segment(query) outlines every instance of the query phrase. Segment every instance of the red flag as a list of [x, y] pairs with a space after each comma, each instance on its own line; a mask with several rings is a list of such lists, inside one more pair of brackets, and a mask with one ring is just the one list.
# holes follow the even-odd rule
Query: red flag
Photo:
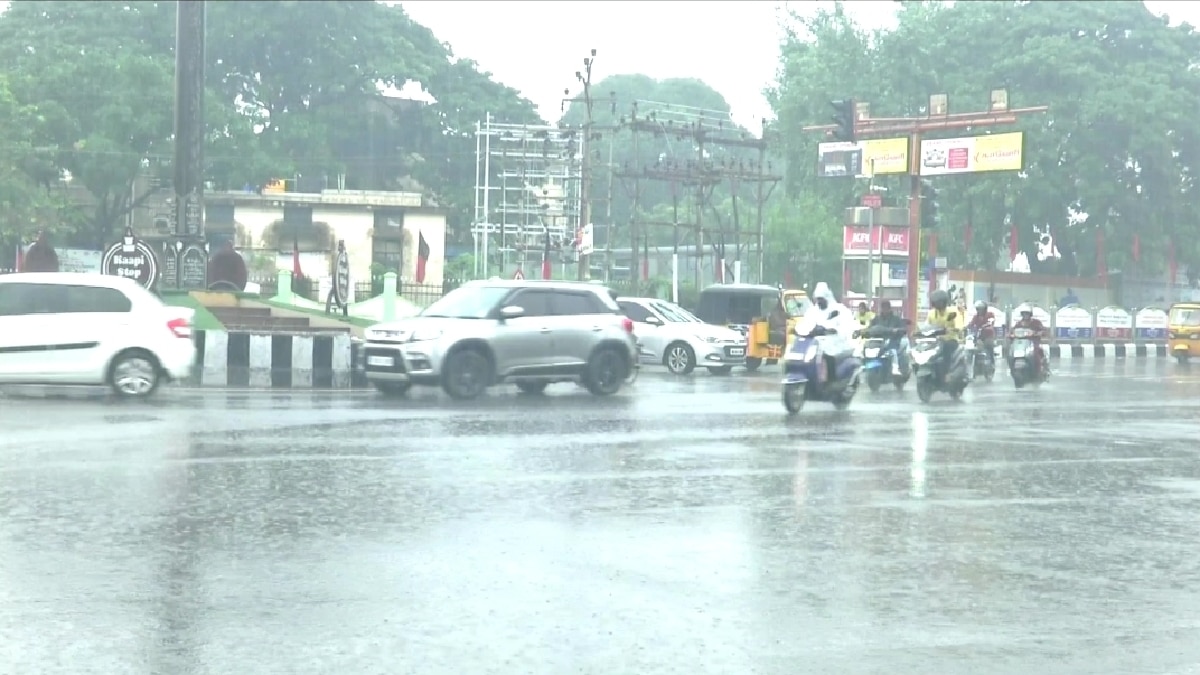
[[1103, 280], [1107, 280], [1107, 273], [1105, 249], [1105, 243], [1104, 232], [1101, 230], [1096, 230], [1096, 265], [1098, 277]]
[[426, 276], [426, 266], [431, 253], [430, 247], [422, 233], [419, 229], [418, 234], [418, 247], [415, 271], [415, 281], [418, 283], [423, 283]]
[[927, 250], [928, 250], [927, 254], [929, 259], [930, 266], [933, 266], [937, 253], [937, 247], [938, 243], [937, 234], [934, 232], [930, 232], [928, 240]]
[[549, 229], [547, 227], [545, 234], [542, 268], [542, 280], [550, 280], [552, 276], [551, 259], [551, 241]]
[[1010, 261], [1014, 261], [1019, 251], [1018, 228], [1014, 223], [1010, 228], [1010, 240], [1009, 245]]
[[1140, 239], [1138, 235], [1134, 233], [1132, 244], [1132, 258], [1134, 262], [1140, 262]]
[[850, 292], [851, 280], [850, 269], [843, 263], [843, 286], [842, 290], [843, 294], [843, 297]]
[[786, 288], [794, 288], [794, 282], [792, 273], [790, 269], [785, 271], [784, 279]]
[[300, 254], [298, 244], [298, 237], [294, 237], [293, 246], [293, 267], [292, 274], [294, 279], [298, 279], [303, 278], [303, 275], [300, 260]]

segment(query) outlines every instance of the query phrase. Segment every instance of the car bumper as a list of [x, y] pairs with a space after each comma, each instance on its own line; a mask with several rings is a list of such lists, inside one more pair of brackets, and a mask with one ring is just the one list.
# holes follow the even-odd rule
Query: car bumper
[[178, 339], [155, 354], [159, 360], [162, 371], [173, 381], [181, 381], [191, 376], [197, 357], [195, 344], [190, 340]]
[[697, 366], [717, 366], [730, 365], [735, 366], [745, 364], [747, 348], [743, 345], [736, 346], [726, 345], [705, 345], [706, 349], [696, 349]]
[[412, 382], [416, 383], [437, 381], [438, 376], [436, 360], [427, 348], [418, 343], [402, 344], [367, 342], [364, 347], [364, 372], [368, 381], [396, 382]]

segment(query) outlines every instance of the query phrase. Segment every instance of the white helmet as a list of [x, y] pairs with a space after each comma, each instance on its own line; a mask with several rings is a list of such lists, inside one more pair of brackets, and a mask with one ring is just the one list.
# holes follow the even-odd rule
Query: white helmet
[[1033, 309], [1032, 305], [1026, 304], [1021, 304], [1017, 309], [1015, 313], [1019, 315], [1028, 314], [1033, 315]]

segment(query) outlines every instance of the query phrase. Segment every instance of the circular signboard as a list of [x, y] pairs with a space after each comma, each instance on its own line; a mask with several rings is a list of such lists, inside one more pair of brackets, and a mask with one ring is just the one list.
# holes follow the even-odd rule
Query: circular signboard
[[350, 293], [350, 275], [348, 253], [344, 247], [340, 247], [336, 257], [333, 278], [333, 293], [335, 301], [338, 305], [343, 307], [347, 304]]
[[136, 238], [130, 229], [126, 229], [122, 240], [110, 246], [104, 253], [101, 263], [101, 272], [104, 274], [129, 278], [134, 280], [147, 289], [151, 289], [157, 280], [158, 272], [158, 262], [152, 249], [143, 241]]

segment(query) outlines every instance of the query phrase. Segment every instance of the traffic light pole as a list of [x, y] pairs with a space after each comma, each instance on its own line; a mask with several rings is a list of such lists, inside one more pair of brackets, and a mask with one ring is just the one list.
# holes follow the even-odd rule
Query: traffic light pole
[[[936, 131], [1016, 124], [1020, 116], [1049, 111], [1048, 105], [1024, 108], [996, 111], [951, 114], [917, 118], [867, 118], [854, 120], [854, 141], [860, 140], [865, 136], [877, 137], [904, 134], [910, 137], [909, 152], [910, 194], [909, 211], [910, 238], [905, 315], [915, 325], [917, 321], [922, 242], [921, 211], [920, 142], [924, 134]], [[841, 133], [842, 126], [836, 124], [803, 127], [803, 131], [818, 131], [836, 135]]]

